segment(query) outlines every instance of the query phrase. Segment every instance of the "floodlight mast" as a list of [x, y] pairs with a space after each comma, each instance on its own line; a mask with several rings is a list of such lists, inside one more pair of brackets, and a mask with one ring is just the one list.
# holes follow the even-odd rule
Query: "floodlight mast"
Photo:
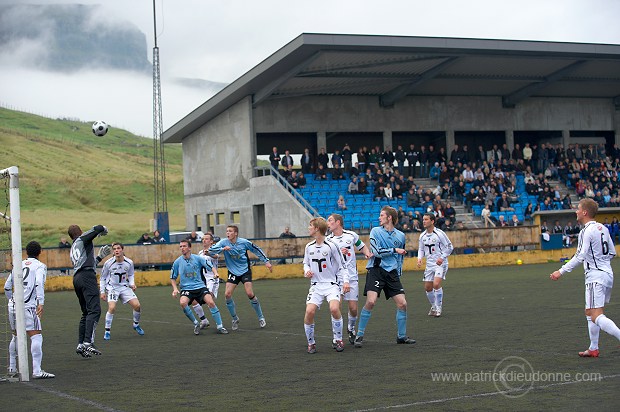
[[156, 7], [155, 0], [153, 0], [154, 37], [153, 60], [153, 142], [154, 154], [153, 167], [154, 189], [154, 211], [155, 227], [166, 240], [169, 241], [169, 229], [166, 190], [166, 181], [165, 164], [164, 147], [162, 139], [163, 131], [161, 92], [160, 61], [157, 40]]

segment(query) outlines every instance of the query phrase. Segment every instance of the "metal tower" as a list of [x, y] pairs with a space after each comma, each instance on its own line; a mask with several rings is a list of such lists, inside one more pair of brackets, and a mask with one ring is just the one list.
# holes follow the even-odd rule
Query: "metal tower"
[[154, 156], [153, 160], [154, 194], [154, 216], [157, 229], [168, 242], [169, 238], [169, 230], [167, 204], [164, 147], [162, 139], [163, 129], [162, 112], [159, 49], [157, 43], [157, 34], [156, 15], [155, 0], [153, 0], [154, 34], [153, 63], [153, 140]]

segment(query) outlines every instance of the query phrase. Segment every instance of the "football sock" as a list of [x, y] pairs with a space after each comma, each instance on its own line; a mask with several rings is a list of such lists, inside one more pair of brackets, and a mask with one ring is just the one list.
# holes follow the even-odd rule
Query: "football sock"
[[366, 326], [371, 316], [372, 312], [363, 307], [360, 315], [360, 319], [358, 327], [357, 336], [364, 336]]
[[338, 340], [342, 340], [343, 325], [342, 318], [338, 319], [331, 317], [332, 323], [332, 325], [333, 339], [337, 341]]
[[113, 322], [114, 314], [107, 312], [106, 311], [105, 322], [105, 330], [107, 330], [109, 331]]
[[30, 337], [31, 341], [31, 350], [33, 366], [33, 374], [37, 375], [41, 373], [42, 349], [43, 338], [41, 334], [37, 334]]
[[590, 316], [586, 316], [588, 327], [590, 340], [591, 342], [589, 348], [589, 350], [598, 350], [599, 335], [600, 329], [600, 328], [596, 323], [592, 322], [591, 318]]
[[191, 310], [189, 306], [187, 306], [182, 309], [188, 319], [194, 324], [198, 323], [197, 319], [196, 319], [194, 314]]
[[261, 306], [256, 296], [254, 296], [251, 300], [250, 298], [250, 302], [258, 317], [260, 319], [264, 318], [264, 317]]
[[603, 314], [600, 314], [596, 319], [596, 324], [604, 331], [620, 340], [620, 330], [614, 322]]
[[407, 314], [406, 310], [403, 310], [397, 309], [396, 315], [396, 319], [398, 331], [398, 338], [402, 338], [406, 337], [406, 332]]
[[217, 298], [219, 287], [219, 281], [220, 280], [216, 279], [214, 284], [213, 285], [212, 289], [210, 289], [210, 291], [213, 295], [214, 299]]
[[309, 325], [305, 324], [304, 325], [305, 333], [307, 337], [308, 344], [315, 344], [314, 331], [314, 323]]
[[14, 334], [11, 341], [9, 345], [9, 352], [10, 356], [9, 361], [9, 368], [12, 370], [17, 370], [16, 365], [17, 351], [16, 347], [17, 343], [17, 338]]
[[235, 319], [237, 319], [236, 308], [234, 300], [231, 298], [230, 300], [226, 300], [226, 305], [232, 318]]
[[355, 331], [355, 325], [357, 320], [357, 316], [352, 316], [349, 312], [348, 317], [348, 330], [351, 331]]
[[206, 318], [205, 315], [204, 311], [202, 307], [199, 303], [196, 303], [196, 304], [192, 306], [197, 316], [202, 320]]
[[141, 314], [141, 312], [139, 311], [133, 310], [133, 325], [135, 326], [139, 325]]
[[[93, 328], [92, 335], [90, 341], [91, 344], [94, 344], [95, 342], [96, 329], [98, 325], [98, 321], [94, 321], [96, 322], [93, 322]], [[86, 340], [85, 338], [85, 343], [87, 343]]]
[[217, 329], [219, 329], [223, 327], [223, 324], [221, 315], [219, 310], [216, 305], [215, 307], [211, 308], [210, 309], [211, 314], [216, 323]]
[[431, 305], [431, 306], [435, 306], [435, 291], [433, 290], [429, 292], [426, 292], [427, 297]]
[[440, 307], [442, 306], [443, 300], [443, 288], [439, 288], [434, 290], [435, 294], [435, 306]]

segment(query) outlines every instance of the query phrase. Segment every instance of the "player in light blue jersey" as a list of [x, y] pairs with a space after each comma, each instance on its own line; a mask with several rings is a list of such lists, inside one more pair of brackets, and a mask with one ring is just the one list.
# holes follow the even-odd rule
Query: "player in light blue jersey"
[[243, 283], [247, 295], [258, 317], [260, 328], [266, 327], [266, 321], [260, 304], [253, 291], [252, 282], [252, 275], [250, 265], [250, 261], [247, 252], [250, 251], [256, 255], [261, 261], [265, 262], [265, 266], [272, 272], [272, 266], [267, 256], [258, 246], [246, 239], [238, 237], [238, 227], [234, 225], [229, 225], [226, 230], [226, 238], [219, 241], [209, 249], [209, 253], [215, 254], [219, 254], [223, 253], [228, 272], [228, 276], [225, 293], [226, 304], [232, 318], [232, 331], [237, 330], [239, 326], [239, 318], [236, 312], [236, 307], [232, 295], [236, 287], [239, 283]]
[[171, 284], [173, 288], [172, 296], [175, 298], [179, 295], [176, 280], [180, 278], [180, 304], [184, 313], [194, 325], [194, 334], [199, 335], [201, 326], [188, 304], [194, 300], [201, 304], [207, 304], [217, 325], [217, 334], [227, 334], [228, 332], [223, 326], [220, 312], [215, 303], [211, 294], [205, 284], [201, 275], [201, 272], [203, 268], [209, 271], [213, 268], [206, 260], [199, 256], [191, 253], [191, 242], [183, 239], [180, 243], [180, 250], [182, 255], [176, 259], [172, 266], [171, 273]]
[[400, 280], [403, 258], [406, 253], [405, 246], [405, 234], [394, 228], [394, 223], [398, 221], [398, 214], [395, 208], [386, 206], [381, 209], [379, 220], [381, 227], [376, 227], [371, 230], [369, 243], [373, 255], [369, 260], [364, 293], [367, 297], [366, 302], [361, 312], [357, 335], [354, 344], [358, 348], [362, 347], [366, 326], [371, 316], [372, 310], [383, 289], [386, 299], [393, 298], [397, 308], [396, 319], [398, 332], [396, 340], [397, 344], [414, 344], [416, 341], [406, 336], [407, 304], [405, 297], [405, 292]]

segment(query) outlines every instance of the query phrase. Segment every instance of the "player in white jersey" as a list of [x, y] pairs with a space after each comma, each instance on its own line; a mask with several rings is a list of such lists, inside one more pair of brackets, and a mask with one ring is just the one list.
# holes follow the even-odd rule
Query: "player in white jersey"
[[[204, 258], [212, 267], [211, 272], [204, 269], [202, 275], [206, 285], [214, 300], [217, 299], [219, 287], [219, 275], [217, 269], [219, 256], [208, 252], [208, 250], [214, 243], [214, 235], [208, 232], [202, 238], [203, 249], [197, 254]], [[199, 318], [201, 322], [201, 329], [207, 328], [210, 324], [208, 319], [206, 317], [203, 308], [198, 302], [194, 301], [193, 308], [196, 314]]]
[[578, 354], [582, 357], [599, 357], [598, 341], [601, 329], [620, 340], [620, 330], [614, 322], [605, 316], [604, 311], [605, 303], [609, 303], [613, 284], [613, 273], [610, 262], [615, 255], [615, 246], [607, 228], [594, 220], [598, 210], [598, 205], [594, 200], [587, 198], [581, 200], [576, 211], [577, 222], [584, 227], [579, 233], [577, 250], [574, 256], [559, 269], [550, 275], [551, 280], [557, 280], [564, 274], [571, 271], [582, 262], [585, 273], [585, 313], [591, 342], [588, 349]]
[[[44, 299], [44, 288], [47, 272], [47, 266], [38, 260], [41, 250], [40, 244], [35, 241], [30, 241], [26, 248], [28, 258], [22, 262], [25, 314], [26, 333], [30, 337], [33, 372], [33, 379], [42, 379], [55, 378], [54, 374], [46, 372], [41, 369], [43, 338], [41, 332], [41, 318], [43, 313]], [[5, 295], [9, 300], [9, 320], [13, 335], [9, 347], [9, 376], [14, 377], [19, 374], [16, 367], [17, 355], [17, 344], [15, 310], [15, 302], [13, 296], [13, 272], [8, 275], [5, 285]]]
[[425, 231], [420, 234], [418, 252], [418, 257], [417, 266], [421, 267], [423, 258], [426, 257], [426, 266], [423, 277], [424, 285], [427, 296], [431, 306], [428, 316], [440, 317], [442, 312], [443, 296], [442, 282], [446, 277], [448, 269], [448, 256], [453, 252], [453, 246], [446, 234], [442, 230], [435, 227], [435, 215], [431, 213], [427, 213], [423, 215], [423, 226]]
[[133, 329], [140, 335], [144, 335], [144, 331], [140, 326], [141, 308], [140, 303], [134, 291], [136, 288], [134, 276], [134, 266], [133, 261], [124, 255], [124, 246], [118, 242], [112, 243], [113, 256], [104, 263], [100, 279], [100, 293], [101, 299], [108, 302], [108, 309], [105, 320], [105, 325], [104, 340], [111, 340], [111, 328], [116, 308], [116, 304], [119, 300], [124, 304], [129, 304], [133, 310]]
[[359, 285], [355, 249], [362, 252], [367, 259], [373, 256], [368, 246], [363, 243], [356, 232], [348, 230], [344, 230], [344, 220], [342, 215], [338, 214], [333, 214], [328, 217], [327, 224], [331, 234], [326, 238], [337, 244], [343, 256], [348, 274], [348, 280], [345, 276], [343, 287], [343, 299], [348, 301], [348, 322], [347, 326], [349, 342], [353, 345], [356, 336], [355, 327], [358, 311]]
[[343, 280], [348, 280], [349, 273], [345, 268], [342, 254], [336, 244], [326, 238], [327, 222], [322, 217], [311, 219], [308, 229], [309, 234], [314, 240], [308, 243], [305, 248], [304, 259], [304, 276], [310, 278], [311, 284], [306, 301], [306, 307], [304, 319], [304, 327], [308, 344], [307, 352], [311, 354], [316, 353], [316, 344], [314, 334], [315, 327], [314, 322], [315, 315], [324, 300], [328, 300], [331, 314], [333, 338], [333, 348], [340, 352], [344, 351], [344, 344], [342, 340], [342, 332], [343, 326], [340, 306], [341, 288]]

